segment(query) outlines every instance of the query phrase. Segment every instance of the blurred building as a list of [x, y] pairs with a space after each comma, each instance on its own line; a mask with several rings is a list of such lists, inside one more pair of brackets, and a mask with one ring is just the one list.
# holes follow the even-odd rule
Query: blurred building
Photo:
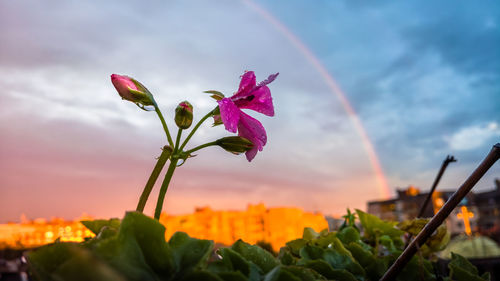
[[288, 241], [302, 237], [304, 227], [310, 227], [319, 232], [324, 229], [328, 229], [328, 222], [322, 214], [306, 212], [299, 208], [287, 207], [266, 208], [264, 204], [258, 204], [256, 205], [249, 205], [245, 211], [215, 211], [208, 207], [201, 208], [197, 208], [193, 214], [173, 216], [163, 214], [160, 218], [160, 222], [166, 226], [166, 237], [168, 238], [178, 231], [183, 231], [196, 238], [213, 240], [217, 243], [229, 245], [240, 239], [253, 244], [262, 241], [270, 243], [274, 250], [278, 250]]
[[[165, 214], [161, 215], [160, 222], [166, 226], [165, 239], [169, 239], [176, 231], [183, 231], [196, 238], [213, 240], [220, 245], [229, 245], [240, 239], [253, 244], [260, 242], [267, 242], [271, 244], [274, 250], [279, 250], [287, 241], [301, 237], [304, 227], [310, 227], [319, 232], [324, 229], [328, 229], [328, 222], [322, 214], [306, 212], [299, 208], [287, 207], [266, 208], [262, 203], [257, 205], [249, 205], [245, 211], [215, 211], [208, 207], [198, 208], [191, 214], [174, 216]], [[79, 222], [83, 220], [88, 220], [93, 218], [85, 217], [72, 221], [66, 221], [59, 218], [55, 218], [48, 221], [44, 219], [27, 220], [24, 216], [19, 223], [0, 224], [0, 249], [23, 249], [37, 247], [53, 242], [57, 239], [64, 241], [82, 242], [86, 237], [95, 236]]]
[[[496, 187], [490, 191], [473, 193], [471, 191], [452, 212], [446, 222], [448, 228], [452, 235], [465, 233], [469, 235], [476, 232], [484, 234], [500, 242], [500, 180], [496, 179], [495, 182]], [[368, 212], [378, 216], [383, 219], [397, 221], [402, 221], [415, 218], [429, 193], [422, 193], [417, 187], [409, 186], [407, 189], [397, 189], [397, 197], [388, 200], [374, 201], [368, 202]], [[423, 217], [432, 217], [444, 204], [455, 191], [436, 191], [433, 195], [431, 201], [424, 210]]]

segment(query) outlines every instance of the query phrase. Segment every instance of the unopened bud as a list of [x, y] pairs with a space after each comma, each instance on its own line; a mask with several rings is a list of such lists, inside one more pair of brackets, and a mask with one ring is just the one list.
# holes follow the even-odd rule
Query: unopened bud
[[175, 122], [177, 126], [181, 129], [187, 129], [191, 126], [193, 119], [193, 107], [189, 102], [185, 101], [184, 101], [179, 104], [175, 110]]
[[154, 99], [152, 95], [146, 87], [136, 80], [130, 77], [116, 74], [111, 74], [111, 81], [121, 97], [124, 99], [135, 103], [142, 108], [146, 106], [156, 105]]
[[254, 144], [249, 140], [245, 138], [237, 136], [232, 136], [228, 137], [225, 137], [218, 140], [217, 140], [216, 144], [227, 151], [236, 154], [247, 152], [249, 150], [253, 148]]

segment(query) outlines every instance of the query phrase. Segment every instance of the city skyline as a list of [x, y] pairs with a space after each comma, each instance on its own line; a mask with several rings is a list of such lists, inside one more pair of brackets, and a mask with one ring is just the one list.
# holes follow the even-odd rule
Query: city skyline
[[[394, 195], [396, 187], [417, 186], [424, 190], [429, 188], [444, 157], [452, 153], [459, 161], [449, 166], [439, 188], [451, 189], [460, 185], [500, 137], [499, 54], [499, 4], [492, 1], [473, 4], [464, 1], [454, 6], [451, 2], [421, 4], [415, 1], [374, 5], [356, 1], [318, 2], [315, 6], [297, 1], [286, 2], [238, 1], [140, 4], [116, 2], [33, 3], [18, 1], [0, 3], [0, 86], [3, 90], [0, 96], [0, 222], [15, 220], [23, 213], [30, 217], [56, 217], [74, 218], [85, 212], [97, 217], [121, 217], [125, 211], [133, 209], [165, 140], [159, 121], [153, 113], [142, 112], [134, 105], [120, 100], [109, 80], [111, 73], [127, 74], [141, 81], [153, 92], [171, 128], [174, 107], [185, 98], [194, 105], [195, 121], [216, 105], [203, 90], [219, 90], [230, 96], [235, 90], [244, 70], [254, 70], [259, 81], [276, 72], [281, 74], [270, 86], [276, 110], [275, 118], [259, 117], [268, 132], [268, 143], [250, 164], [243, 156], [233, 156], [215, 147], [204, 150], [176, 171], [165, 201], [165, 210], [172, 214], [189, 213], [197, 206], [210, 206], [215, 209], [243, 210], [248, 204], [263, 202], [268, 206], [294, 206], [328, 215], [341, 215], [347, 207], [365, 209], [367, 201]], [[220, 127], [203, 126], [192, 145], [230, 134]], [[498, 162], [474, 189], [484, 190], [494, 186], [493, 179], [500, 176]], [[154, 191], [145, 211], [151, 213], [157, 195]]]

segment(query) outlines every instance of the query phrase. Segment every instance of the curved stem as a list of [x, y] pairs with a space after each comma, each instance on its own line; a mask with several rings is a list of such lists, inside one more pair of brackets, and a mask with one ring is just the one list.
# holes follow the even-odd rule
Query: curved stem
[[166, 162], [170, 156], [172, 152], [171, 148], [169, 147], [164, 147], [160, 156], [148, 180], [142, 193], [136, 209], [137, 211], [142, 212], [143, 212], [145, 205], [157, 179]]
[[171, 147], [174, 147], [174, 144], [171, 137], [169, 132], [168, 127], [162, 114], [158, 106], [154, 104], [155, 110], [158, 116], [161, 121], [163, 128], [167, 136], [167, 138], [168, 142]]
[[215, 142], [204, 143], [206, 144], [200, 145], [192, 149], [185, 152], [188, 155], [203, 148], [210, 146], [217, 145], [217, 141], [213, 141]]
[[178, 159], [172, 159], [169, 166], [162, 184], [158, 198], [154, 216], [155, 219], [158, 220], [160, 219], [160, 215], [162, 210], [164, 200], [168, 187], [169, 184], [172, 177], [178, 161]]
[[199, 122], [198, 122], [184, 141], [179, 149], [179, 151], [182, 151], [183, 149], [187, 144], [190, 139], [205, 120], [214, 115], [214, 113], [215, 109], [206, 114]]

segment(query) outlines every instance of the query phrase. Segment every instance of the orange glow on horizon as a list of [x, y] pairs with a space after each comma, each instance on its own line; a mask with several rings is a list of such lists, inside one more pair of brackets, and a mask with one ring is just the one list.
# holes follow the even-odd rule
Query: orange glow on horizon
[[[262, 241], [270, 243], [274, 250], [278, 250], [288, 241], [302, 237], [304, 227], [310, 227], [319, 232], [324, 229], [328, 229], [328, 224], [324, 216], [318, 213], [305, 212], [301, 209], [293, 207], [286, 207], [266, 208], [263, 203], [255, 205], [249, 205], [245, 211], [215, 211], [208, 207], [198, 208], [194, 213], [186, 215], [172, 215], [162, 214], [160, 221], [166, 228], [165, 237], [167, 241], [176, 231], [183, 231], [195, 238], [212, 240], [216, 243], [230, 245], [239, 239], [252, 244]], [[71, 221], [66, 221], [57, 218], [49, 221], [39, 219], [17, 223], [0, 224], [0, 249], [5, 248], [24, 249], [37, 247], [54, 242], [58, 238], [64, 242], [82, 242], [87, 237], [96, 236], [83, 226], [79, 221], [93, 219], [87, 216]]]

